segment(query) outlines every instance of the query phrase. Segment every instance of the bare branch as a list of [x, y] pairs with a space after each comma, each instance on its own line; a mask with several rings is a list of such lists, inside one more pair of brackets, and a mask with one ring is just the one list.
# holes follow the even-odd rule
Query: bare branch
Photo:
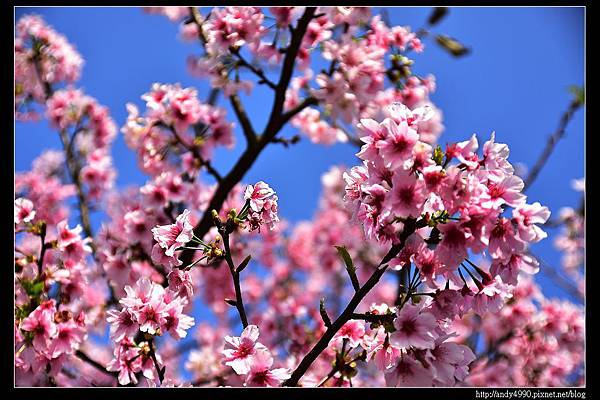
[[534, 182], [550, 156], [559, 140], [564, 136], [567, 125], [572, 118], [574, 114], [583, 104], [577, 99], [574, 99], [571, 103], [568, 108], [561, 117], [557, 130], [550, 136], [542, 153], [530, 171], [524, 182], [523, 192], [528, 189], [530, 185]]

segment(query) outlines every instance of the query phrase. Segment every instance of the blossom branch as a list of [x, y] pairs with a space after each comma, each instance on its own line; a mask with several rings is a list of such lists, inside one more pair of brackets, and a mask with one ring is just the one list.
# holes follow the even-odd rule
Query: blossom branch
[[418, 229], [427, 225], [423, 219], [417, 221], [414, 219], [408, 219], [401, 234], [399, 236], [400, 242], [392, 246], [388, 253], [383, 258], [371, 276], [367, 281], [354, 295], [340, 316], [334, 321], [317, 342], [292, 373], [290, 378], [283, 383], [283, 386], [297, 386], [299, 381], [312, 364], [327, 347], [329, 343], [334, 336], [345, 323], [352, 318], [355, 309], [370, 291], [378, 282], [388, 268], [387, 263], [403, 249], [407, 239], [411, 235]]
[[[80, 218], [84, 231], [89, 238], [93, 237], [93, 234], [89, 217], [89, 207], [86, 200], [79, 174], [81, 168], [78, 162], [73, 156], [72, 150], [67, 132], [63, 128], [59, 132], [60, 137], [67, 160], [67, 167], [72, 181], [76, 187], [79, 208], [80, 210]], [[54, 92], [51, 84], [43, 79], [42, 68], [40, 62], [40, 55], [37, 51], [34, 56], [34, 63], [37, 76], [41, 83], [44, 89], [44, 96], [46, 101], [51, 98]], [[92, 243], [92, 250], [95, 251], [95, 247]]]
[[[65, 129], [61, 129], [59, 133], [62, 144], [65, 151], [68, 170], [71, 180], [75, 184], [80, 214], [80, 218], [83, 229], [86, 235], [91, 238], [93, 237], [93, 233], [89, 215], [90, 212], [89, 207], [80, 177], [81, 166], [71, 150], [70, 140], [68, 134]], [[92, 241], [91, 247], [95, 254], [95, 246]]]
[[[267, 127], [261, 136], [257, 138], [256, 145], [247, 148], [232, 169], [221, 181], [210, 202], [207, 209], [219, 211], [228, 194], [243, 177], [253, 164], [261, 152], [275, 137], [286, 122], [317, 99], [306, 100], [299, 106], [282, 114], [286, 91], [291, 79], [297, 54], [308, 25], [316, 11], [316, 7], [307, 7], [303, 15], [298, 21], [297, 27], [293, 31], [291, 42], [286, 52], [282, 70], [275, 94], [275, 98]], [[212, 226], [212, 216], [207, 211], [194, 229], [195, 236], [202, 238]], [[189, 264], [193, 256], [194, 250], [184, 250], [180, 258], [183, 264]]]
[[[90, 208], [87, 201], [80, 176], [81, 166], [79, 162], [72, 152], [72, 143], [79, 132], [82, 128], [77, 128], [70, 140], [66, 129], [59, 130], [59, 136], [65, 153], [67, 169], [71, 179], [76, 188], [81, 225], [87, 237], [93, 238], [94, 236], [90, 220]], [[43, 79], [43, 75], [40, 62], [40, 53], [36, 52], [33, 59], [37, 76], [44, 88], [44, 97], [46, 101], [51, 98], [54, 92], [51, 84]], [[110, 295], [109, 304], [116, 304], [117, 300], [112, 285], [107, 283]], [[92, 241], [90, 245], [94, 259], [96, 259], [96, 244]]]

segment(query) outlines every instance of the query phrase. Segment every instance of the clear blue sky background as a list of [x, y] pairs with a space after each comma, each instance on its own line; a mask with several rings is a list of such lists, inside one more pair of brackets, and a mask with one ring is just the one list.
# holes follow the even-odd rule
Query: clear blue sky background
[[[580, 8], [453, 8], [448, 16], [433, 30], [458, 38], [472, 49], [472, 54], [456, 60], [427, 39], [425, 52], [415, 56], [415, 73], [423, 75], [431, 73], [437, 77], [438, 90], [431, 98], [443, 110], [446, 129], [439, 143], [465, 140], [476, 132], [482, 144], [495, 129], [497, 141], [510, 144], [512, 163], [520, 162], [531, 167], [539, 155], [549, 135], [556, 129], [559, 118], [570, 102], [569, 85], [584, 85], [584, 10]], [[187, 74], [185, 61], [188, 54], [199, 54], [198, 44], [185, 43], [178, 39], [178, 26], [161, 16], [145, 14], [140, 8], [57, 8], [17, 8], [16, 17], [33, 12], [40, 14], [58, 31], [66, 35], [86, 60], [78, 86], [109, 107], [118, 127], [122, 126], [127, 116], [125, 104], [132, 101], [142, 106], [141, 95], [148, 91], [153, 82], [174, 83], [197, 87], [203, 100], [208, 92], [207, 84]], [[287, 149], [278, 145], [268, 147], [245, 178], [245, 183], [264, 179], [275, 188], [280, 198], [280, 215], [293, 222], [310, 218], [316, 209], [321, 185], [320, 176], [334, 164], [356, 165], [353, 146], [342, 144], [330, 147], [314, 145], [304, 138], [299, 144]], [[578, 206], [581, 196], [571, 189], [570, 181], [584, 175], [584, 113], [578, 111], [548, 163], [528, 193], [531, 202], [540, 201], [556, 214], [561, 206]], [[16, 123], [15, 144], [15, 170], [29, 170], [32, 160], [47, 148], [61, 149], [58, 136], [44, 120], [38, 123]], [[134, 153], [128, 149], [120, 133], [113, 147], [113, 156], [118, 172], [118, 187], [144, 183], [146, 178], [137, 168]], [[416, 30], [424, 24], [432, 8], [389, 8], [389, 18], [393, 25], [410, 25]], [[256, 91], [252, 100], [242, 97], [256, 128], [262, 130], [272, 101], [263, 95], [264, 91]], [[553, 249], [552, 238], [556, 232], [551, 230], [549, 239], [535, 246], [534, 250], [553, 265], [558, 266], [560, 254]], [[214, 164], [225, 173], [243, 150], [239, 146], [233, 151], [218, 151]], [[548, 295], [565, 296], [564, 292], [539, 274], [537, 278]], [[289, 125], [283, 132], [288, 137], [297, 132]], [[96, 228], [101, 223], [102, 215], [92, 217]], [[222, 101], [221, 105], [226, 104], [230, 118], [234, 116], [227, 103]], [[241, 132], [237, 131], [238, 142], [243, 143]]]

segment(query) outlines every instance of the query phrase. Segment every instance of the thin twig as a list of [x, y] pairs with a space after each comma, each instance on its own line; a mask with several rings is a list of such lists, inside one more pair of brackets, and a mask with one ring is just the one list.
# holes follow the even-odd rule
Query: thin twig
[[239, 271], [237, 271], [235, 267], [231, 256], [231, 252], [229, 242], [229, 234], [225, 229], [220, 231], [222, 236], [225, 250], [225, 258], [228, 265], [234, 283], [234, 287], [236, 296], [236, 303], [235, 305], [241, 320], [243, 326], [245, 329], [248, 325], [247, 315], [244, 307], [240, 283]]
[[550, 136], [542, 153], [532, 168], [524, 181], [523, 193], [533, 183], [551, 155], [558, 142], [564, 135], [568, 124], [577, 110], [582, 106], [581, 102], [576, 99], [570, 103], [568, 110], [562, 114], [557, 130]]
[[192, 153], [194, 157], [202, 166], [206, 167], [208, 173], [211, 175], [219, 182], [222, 180], [222, 176], [212, 165], [209, 161], [204, 159], [196, 146], [187, 144], [172, 125], [167, 128], [169, 128], [178, 142], [186, 149]]
[[256, 76], [260, 78], [258, 84], [264, 84], [268, 85], [271, 89], [275, 90], [277, 88], [276, 84], [271, 81], [264, 73], [262, 69], [256, 67], [247, 61], [245, 59], [240, 53], [238, 48], [230, 47], [230, 51], [233, 55], [237, 57], [238, 61], [238, 65], [242, 66], [248, 69], [253, 72]]
[[559, 273], [555, 267], [551, 265], [543, 259], [530, 251], [528, 251], [529, 254], [540, 262], [541, 266], [540, 271], [553, 280], [557, 284], [575, 298], [583, 301], [583, 295], [574, 284]]
[[40, 256], [37, 263], [38, 267], [38, 278], [41, 279], [43, 266], [43, 263], [46, 251], [48, 246], [45, 242], [46, 232], [46, 225], [44, 222], [41, 227], [40, 237], [41, 243], [41, 245]]

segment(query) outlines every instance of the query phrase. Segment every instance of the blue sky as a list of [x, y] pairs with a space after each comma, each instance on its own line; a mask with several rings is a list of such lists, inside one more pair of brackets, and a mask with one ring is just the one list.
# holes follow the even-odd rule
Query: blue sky
[[[414, 72], [421, 75], [435, 74], [438, 88], [431, 98], [444, 113], [445, 130], [439, 143], [467, 140], [474, 132], [483, 141], [495, 130], [498, 142], [508, 143], [511, 150], [510, 161], [531, 167], [541, 152], [547, 138], [557, 127], [559, 118], [570, 102], [569, 85], [584, 85], [584, 8], [458, 8], [452, 7], [448, 16], [433, 30], [458, 38], [473, 50], [471, 54], [457, 60], [427, 39], [425, 53], [415, 56]], [[196, 87], [204, 100], [209, 90], [206, 83], [187, 74], [185, 60], [189, 54], [200, 54], [198, 45], [178, 40], [178, 26], [163, 17], [145, 14], [140, 8], [54, 8], [17, 8], [16, 17], [33, 12], [41, 15], [58, 31], [66, 35], [86, 60], [79, 86], [109, 108], [118, 126], [122, 126], [127, 116], [125, 105], [129, 101], [142, 105], [140, 96], [148, 90], [153, 82], [174, 83]], [[246, 176], [244, 182], [266, 180], [278, 191], [281, 215], [292, 222], [310, 218], [317, 207], [321, 175], [334, 164], [357, 165], [356, 150], [351, 145], [342, 144], [329, 147], [312, 144], [305, 137], [300, 143], [287, 149], [278, 145], [269, 146]], [[584, 175], [584, 113], [580, 110], [576, 114], [548, 163], [528, 193], [531, 202], [540, 201], [556, 214], [561, 206], [577, 206], [581, 196], [571, 189], [570, 181]], [[29, 170], [32, 160], [47, 148], [61, 149], [58, 137], [45, 120], [38, 123], [16, 123], [15, 142], [15, 171]], [[137, 169], [135, 155], [127, 148], [120, 133], [112, 149], [118, 175], [117, 185], [143, 184], [147, 178]], [[432, 9], [415, 7], [388, 7], [389, 18], [393, 25], [410, 25], [416, 30], [424, 24]], [[252, 98], [241, 97], [258, 130], [264, 126], [271, 102], [265, 91], [256, 90]], [[243, 149], [239, 146], [233, 151], [217, 151], [214, 163], [219, 170], [226, 173]], [[553, 265], [558, 266], [560, 255], [552, 247], [553, 230], [549, 238], [532, 249]], [[561, 296], [565, 293], [537, 274], [547, 294]], [[282, 134], [289, 137], [297, 132], [289, 125]], [[102, 220], [102, 215], [92, 216], [96, 228]], [[222, 101], [230, 117], [234, 116], [227, 103]], [[237, 131], [238, 143], [243, 143], [241, 132]]]

